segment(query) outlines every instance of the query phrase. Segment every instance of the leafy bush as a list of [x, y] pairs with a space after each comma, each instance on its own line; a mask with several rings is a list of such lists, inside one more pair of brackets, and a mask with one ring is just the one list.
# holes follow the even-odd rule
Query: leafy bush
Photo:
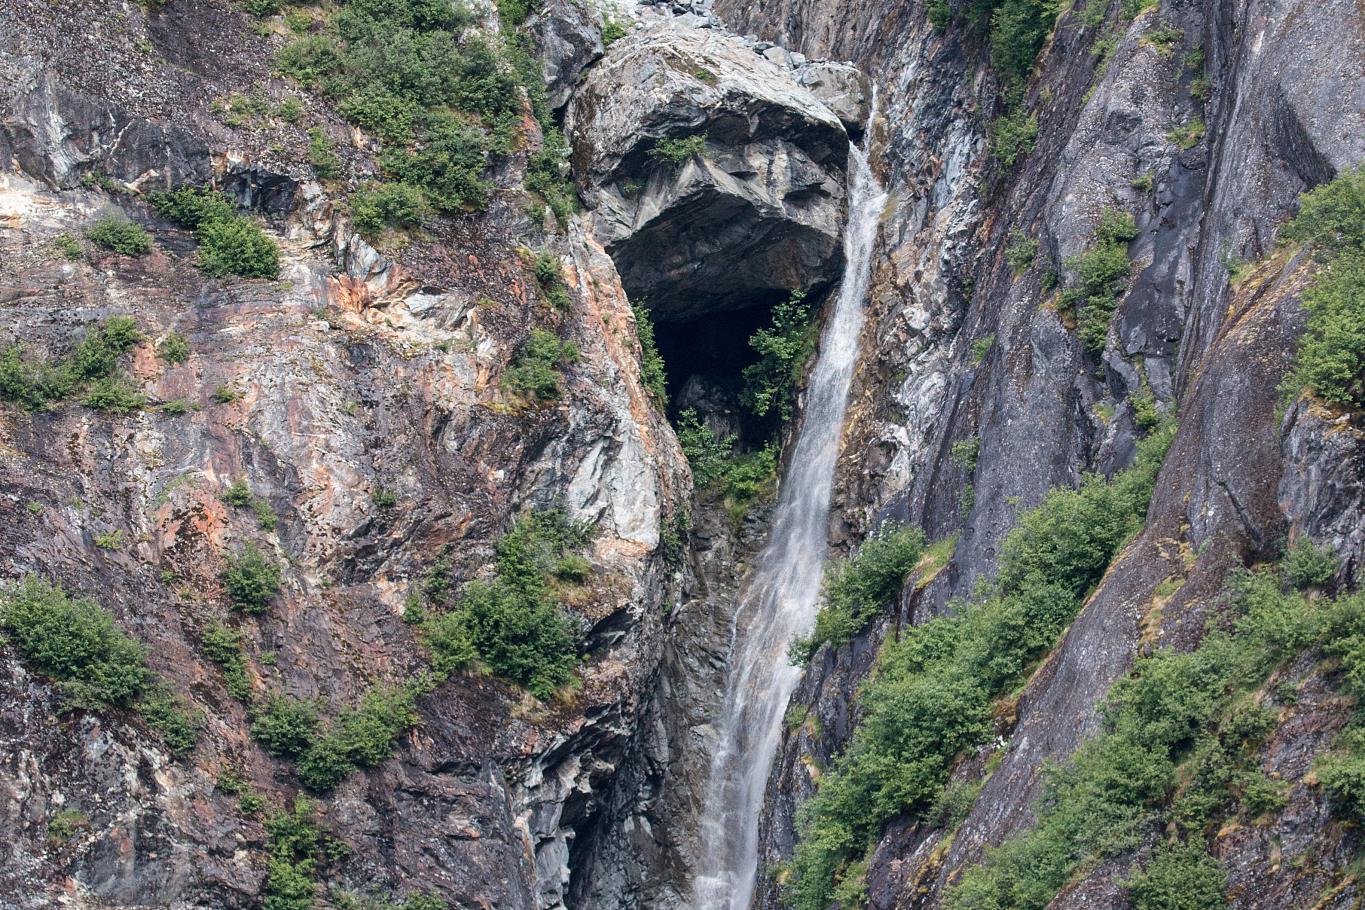
[[423, 190], [407, 183], [371, 183], [361, 187], [351, 198], [351, 211], [354, 224], [363, 235], [372, 239], [378, 236], [386, 227], [409, 228], [417, 227], [431, 215], [432, 209]]
[[850, 641], [865, 628], [900, 591], [906, 579], [924, 553], [925, 538], [923, 532], [916, 528], [885, 525], [864, 542], [857, 552], [847, 560], [833, 561], [827, 567], [824, 580], [824, 604], [819, 612], [812, 635], [793, 644], [793, 654], [803, 665], [825, 641], [837, 647]]
[[681, 138], [667, 137], [658, 139], [649, 153], [650, 158], [669, 167], [679, 167], [693, 158], [705, 154], [707, 138], [705, 134], [697, 134]]
[[174, 330], [170, 330], [157, 348], [157, 353], [166, 363], [174, 365], [182, 364], [188, 360], [190, 355], [190, 348], [184, 337]]
[[1283, 229], [1283, 237], [1305, 244], [1321, 258], [1326, 260], [1343, 253], [1365, 250], [1365, 163], [1342, 171], [1333, 179], [1300, 196], [1299, 214]]
[[486, 140], [476, 128], [454, 117], [444, 116], [435, 119], [427, 131], [426, 140], [419, 149], [387, 149], [382, 158], [383, 167], [399, 181], [422, 187], [432, 205], [439, 210], [450, 212], [481, 209], [485, 205], [488, 186], [481, 178], [487, 150]]
[[543, 199], [561, 223], [566, 221], [579, 207], [579, 201], [572, 177], [568, 144], [561, 130], [551, 127], [545, 130], [542, 148], [530, 156], [527, 167], [526, 188]]
[[247, 669], [247, 660], [240, 632], [221, 623], [214, 622], [208, 625], [201, 634], [200, 640], [205, 656], [219, 666], [223, 674], [226, 688], [231, 695], [241, 701], [248, 701], [252, 693]]
[[276, 278], [279, 272], [279, 249], [255, 222], [240, 218], [224, 221], [211, 221], [197, 230], [199, 243], [198, 266], [207, 274], [213, 277], [233, 275], [249, 278]]
[[308, 154], [309, 162], [317, 176], [324, 179], [336, 176], [340, 170], [341, 162], [330, 139], [324, 130], [318, 127], [314, 127], [308, 130], [309, 142], [309, 150]]
[[155, 730], [174, 754], [184, 755], [192, 751], [203, 728], [203, 715], [163, 684], [149, 686], [136, 704], [136, 708], [151, 729]]
[[1006, 168], [1011, 168], [1020, 158], [1027, 157], [1034, 148], [1038, 131], [1037, 116], [1019, 108], [994, 120], [991, 125], [990, 134], [990, 152]]
[[769, 327], [759, 329], [748, 341], [760, 359], [742, 370], [743, 386], [740, 397], [741, 403], [759, 417], [773, 415], [783, 425], [793, 418], [796, 394], [801, 384], [806, 363], [815, 349], [817, 330], [813, 312], [802, 291], [793, 290], [787, 299], [773, 307]]
[[141, 406], [143, 399], [115, 378], [119, 358], [143, 338], [133, 318], [117, 316], [106, 320], [90, 332], [67, 358], [57, 361], [26, 358], [21, 347], [16, 344], [0, 352], [0, 399], [35, 411], [75, 394], [86, 383], [95, 382], [89, 402], [92, 407], [123, 413]]
[[567, 313], [571, 308], [573, 303], [564, 278], [562, 265], [557, 256], [547, 250], [536, 255], [533, 265], [533, 269], [537, 284], [545, 298], [556, 309]]
[[1130, 267], [1127, 244], [1138, 236], [1134, 220], [1127, 212], [1106, 208], [1102, 214], [1093, 246], [1067, 261], [1067, 266], [1077, 272], [1079, 281], [1062, 292], [1062, 308], [1075, 312], [1078, 322], [1078, 334], [1090, 350], [1102, 350], [1106, 344], [1109, 325], [1121, 295], [1125, 289]]
[[119, 415], [130, 414], [142, 408], [146, 402], [144, 396], [130, 387], [125, 380], [119, 377], [105, 377], [92, 381], [83, 403], [93, 410]]
[[561, 341], [553, 332], [535, 327], [517, 353], [503, 380], [504, 389], [510, 394], [525, 399], [548, 401], [557, 399], [562, 395], [563, 369], [579, 361], [578, 347], [571, 341]]
[[1010, 234], [1010, 245], [1006, 253], [1006, 258], [1012, 270], [1017, 274], [1025, 272], [1036, 263], [1039, 246], [1037, 239], [1031, 238], [1021, 229], [1013, 229]]
[[332, 722], [324, 735], [316, 738], [298, 760], [299, 779], [312, 790], [324, 791], [332, 788], [354, 770], [376, 766], [388, 758], [398, 737], [418, 721], [415, 705], [416, 692], [410, 688], [389, 689], [378, 688], [368, 691], [358, 706], [341, 712]]
[[1171, 843], [1159, 848], [1151, 864], [1129, 883], [1136, 910], [1219, 910], [1226, 907], [1226, 875], [1202, 845], [1197, 843]]
[[337, 847], [332, 838], [326, 834], [316, 820], [313, 804], [299, 797], [292, 809], [279, 812], [267, 819], [265, 825], [268, 841], [267, 877], [264, 892], [263, 910], [312, 910], [317, 890], [317, 865], [336, 853]]
[[665, 364], [656, 344], [653, 321], [648, 310], [642, 304], [631, 302], [635, 321], [637, 338], [641, 347], [640, 376], [642, 386], [660, 407], [667, 405], [667, 381]]
[[1338, 813], [1360, 825], [1365, 823], [1365, 727], [1357, 726], [1350, 729], [1342, 736], [1338, 750], [1318, 762], [1314, 770], [1324, 790], [1330, 797]]
[[252, 736], [272, 755], [285, 758], [296, 758], [304, 753], [316, 737], [320, 724], [317, 706], [314, 702], [285, 695], [274, 695], [269, 698], [253, 712], [251, 727]]
[[71, 233], [63, 232], [55, 236], [53, 242], [59, 252], [69, 261], [77, 261], [81, 259], [83, 251], [78, 240]]
[[0, 591], [0, 627], [9, 633], [21, 655], [45, 675], [53, 679], [66, 704], [74, 708], [91, 709], [129, 705], [150, 683], [151, 675], [145, 664], [145, 648], [119, 628], [110, 613], [90, 599], [69, 597], [62, 589], [33, 576], [27, 576], [17, 585]]
[[1206, 126], [1203, 120], [1197, 118], [1187, 123], [1176, 127], [1168, 134], [1168, 139], [1179, 148], [1183, 150], [1188, 150], [1195, 147], [1203, 138], [1206, 132]]
[[572, 581], [587, 574], [588, 564], [574, 553], [589, 542], [591, 529], [570, 521], [560, 510], [550, 510], [522, 516], [498, 542], [493, 581], [473, 583], [455, 600], [449, 564], [439, 560], [423, 587], [427, 598], [437, 605], [452, 603], [450, 612], [431, 614], [422, 625], [436, 672], [445, 674], [479, 661], [497, 674], [522, 685], [539, 698], [546, 699], [569, 681], [577, 661], [578, 625], [552, 598], [549, 579], [553, 576]]
[[222, 574], [222, 580], [232, 604], [247, 613], [260, 613], [266, 610], [272, 597], [280, 590], [281, 571], [278, 565], [268, 559], [254, 545], [248, 545], [235, 557], [231, 558]]
[[1053, 645], [1124, 542], [1139, 530], [1173, 427], [1143, 439], [1134, 466], [1107, 483], [1091, 477], [1077, 490], [1053, 490], [1039, 507], [1024, 514], [1006, 539], [997, 576], [972, 605], [953, 616], [934, 619], [884, 646], [878, 671], [863, 697], [864, 716], [843, 756], [820, 779], [816, 795], [801, 809], [787, 897], [797, 910], [824, 910], [838, 885], [887, 820], [901, 812], [926, 812], [936, 803], [955, 756], [990, 735], [990, 697], [1009, 688]]
[[1305, 535], [1300, 536], [1288, 553], [1284, 565], [1287, 580], [1295, 587], [1301, 589], [1321, 586], [1332, 580], [1340, 564], [1330, 547], [1318, 547]]
[[605, 47], [610, 47], [612, 43], [626, 36], [627, 32], [625, 25], [609, 16], [605, 16], [603, 21], [602, 30], [602, 40]]
[[197, 260], [199, 268], [212, 277], [232, 275], [249, 278], [276, 278], [279, 271], [279, 251], [277, 246], [254, 221], [239, 215], [226, 195], [212, 190], [198, 190], [191, 187], [181, 187], [174, 190], [151, 195], [151, 201], [164, 216], [194, 231], [200, 244]]
[[125, 219], [112, 217], [106, 217], [98, 220], [89, 228], [86, 235], [91, 242], [107, 250], [126, 255], [144, 255], [152, 250], [152, 241], [150, 235], [139, 226]]
[[737, 441], [733, 435], [722, 440], [702, 423], [694, 409], [686, 409], [680, 413], [675, 426], [676, 435], [692, 470], [695, 488], [719, 494], [726, 501], [732, 516], [738, 520], [746, 514], [750, 503], [769, 488], [776, 480], [777, 450], [773, 443], [755, 451], [745, 453], [736, 451]]

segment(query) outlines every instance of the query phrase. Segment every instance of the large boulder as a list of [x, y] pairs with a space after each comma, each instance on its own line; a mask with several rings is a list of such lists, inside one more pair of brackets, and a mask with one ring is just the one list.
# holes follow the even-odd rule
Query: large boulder
[[[582, 195], [593, 211], [594, 231], [611, 254], [632, 297], [645, 298], [660, 320], [679, 320], [767, 301], [790, 289], [826, 285], [836, 278], [842, 266], [841, 234], [845, 207], [844, 174], [849, 139], [839, 118], [793, 78], [791, 71], [759, 56], [733, 36], [664, 24], [617, 41], [603, 60], [593, 67], [567, 109], [566, 122]], [[678, 160], [666, 160], [659, 154], [669, 143], [704, 140], [704, 149]]]
[[527, 24], [527, 33], [531, 37], [533, 50], [543, 66], [548, 101], [553, 109], [559, 110], [568, 102], [574, 87], [584, 70], [604, 54], [601, 14], [573, 0], [548, 0]]

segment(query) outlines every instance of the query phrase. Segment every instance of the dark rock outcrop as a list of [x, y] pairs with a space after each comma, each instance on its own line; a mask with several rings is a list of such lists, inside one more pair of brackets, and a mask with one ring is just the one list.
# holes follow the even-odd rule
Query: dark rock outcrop
[[[717, 309], [750, 307], [791, 290], [829, 284], [838, 275], [842, 261], [840, 233], [844, 215], [843, 173], [848, 139], [838, 117], [794, 81], [790, 70], [767, 61], [731, 36], [711, 30], [689, 29], [665, 22], [620, 40], [591, 72], [567, 109], [566, 126], [582, 195], [591, 208], [595, 234], [611, 253], [631, 296], [646, 300], [659, 320], [684, 319]], [[705, 143], [692, 154], [668, 161], [656, 154], [661, 142], [690, 140]]]

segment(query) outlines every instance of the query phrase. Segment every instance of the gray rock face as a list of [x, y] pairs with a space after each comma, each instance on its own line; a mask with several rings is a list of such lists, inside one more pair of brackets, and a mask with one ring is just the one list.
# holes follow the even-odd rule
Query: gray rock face
[[[847, 135], [837, 116], [794, 80], [789, 71], [763, 59], [732, 37], [710, 30], [690, 30], [667, 22], [619, 41], [592, 71], [570, 105], [565, 118], [581, 192], [591, 208], [594, 231], [610, 252], [632, 297], [645, 299], [660, 319], [680, 319], [723, 308], [750, 305], [788, 290], [828, 284], [840, 271]], [[674, 164], [650, 155], [662, 140], [681, 140], [704, 136], [705, 150]]]
[[[868, 78], [854, 66], [830, 61], [799, 64], [796, 75], [797, 81], [833, 112], [850, 132], [859, 133], [865, 128], [871, 105], [871, 91]], [[805, 58], [798, 54], [793, 54], [793, 58]]]
[[532, 40], [536, 55], [542, 62], [550, 106], [557, 110], [567, 103], [578, 80], [586, 68], [604, 54], [601, 19], [594, 11], [585, 5], [566, 0], [552, 0], [544, 4], [527, 24], [527, 31]]

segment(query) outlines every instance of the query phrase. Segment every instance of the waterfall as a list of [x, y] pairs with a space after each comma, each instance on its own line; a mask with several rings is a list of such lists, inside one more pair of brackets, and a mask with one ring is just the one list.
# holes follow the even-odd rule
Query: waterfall
[[[699, 826], [701, 848], [694, 888], [694, 910], [747, 910], [752, 897], [757, 867], [759, 821], [769, 769], [779, 741], [785, 708], [801, 674], [787, 658], [789, 643], [813, 625], [826, 554], [831, 487], [863, 319], [863, 307], [871, 273], [871, 256], [877, 224], [887, 196], [871, 174], [866, 151], [850, 144], [848, 175], [848, 219], [844, 239], [845, 267], [833, 313], [823, 333], [817, 362], [809, 384], [801, 425], [781, 488], [770, 537], [741, 595], [734, 621], [725, 701], [717, 725], [719, 737]], [[867, 137], [876, 113], [875, 97]]]

